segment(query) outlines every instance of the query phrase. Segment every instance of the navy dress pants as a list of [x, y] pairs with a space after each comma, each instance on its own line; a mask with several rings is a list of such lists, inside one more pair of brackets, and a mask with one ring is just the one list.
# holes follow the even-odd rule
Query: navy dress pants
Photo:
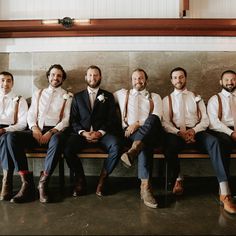
[[180, 162], [178, 158], [178, 153], [182, 150], [188, 146], [193, 146], [194, 148], [198, 148], [201, 152], [206, 153], [210, 156], [218, 181], [219, 182], [228, 181], [228, 169], [225, 164], [225, 158], [223, 154], [223, 151], [219, 142], [217, 138], [205, 131], [201, 131], [203, 132], [198, 132], [195, 136], [196, 142], [193, 144], [186, 144], [184, 140], [176, 134], [168, 133], [166, 135], [164, 149], [164, 153], [166, 160], [168, 164], [168, 168], [171, 173], [172, 180], [175, 180], [180, 172]]

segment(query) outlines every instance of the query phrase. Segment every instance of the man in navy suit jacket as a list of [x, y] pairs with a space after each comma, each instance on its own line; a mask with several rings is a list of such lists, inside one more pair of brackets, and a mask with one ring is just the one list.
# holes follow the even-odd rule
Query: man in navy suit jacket
[[86, 184], [84, 172], [80, 159], [78, 158], [76, 154], [89, 143], [94, 144], [99, 143], [106, 149], [109, 155], [105, 161], [100, 175], [96, 191], [97, 196], [102, 196], [104, 187], [105, 180], [115, 167], [121, 155], [121, 146], [119, 143], [119, 138], [115, 135], [117, 127], [116, 125], [117, 117], [114, 98], [112, 94], [99, 88], [102, 77], [100, 68], [96, 66], [89, 66], [84, 80], [87, 82], [87, 88], [84, 90], [75, 94], [72, 103], [70, 120], [73, 133], [69, 138], [65, 150], [65, 157], [69, 167], [74, 174], [75, 179], [75, 183], [73, 192], [73, 196], [78, 196], [84, 194], [86, 191]]

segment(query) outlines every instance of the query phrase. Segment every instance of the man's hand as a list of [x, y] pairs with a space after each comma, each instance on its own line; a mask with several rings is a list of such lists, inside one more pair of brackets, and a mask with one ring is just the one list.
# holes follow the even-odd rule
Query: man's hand
[[233, 133], [232, 131], [231, 138], [234, 140], [232, 141], [236, 141], [236, 131], [234, 131]]
[[6, 132], [7, 131], [3, 128], [0, 128], [0, 136]]
[[181, 138], [183, 138], [185, 142], [189, 144], [190, 143], [194, 143], [196, 141], [195, 138], [195, 131], [193, 129], [189, 129], [185, 131], [179, 131], [178, 134]]
[[99, 141], [99, 140], [102, 136], [102, 134], [98, 131], [89, 131], [91, 132], [83, 131], [81, 135], [86, 138], [87, 141], [91, 143], [95, 143]]
[[186, 138], [186, 143], [195, 143], [196, 142], [195, 137], [195, 133], [194, 129], [189, 129], [185, 132], [187, 133], [187, 138], [186, 136], [187, 140]]
[[52, 134], [52, 133], [48, 131], [49, 132], [47, 132], [43, 135], [42, 135], [40, 140], [40, 144], [46, 144], [50, 141]]
[[32, 127], [32, 130], [33, 136], [39, 144], [41, 144], [41, 140], [42, 134], [41, 130], [36, 126]]
[[139, 122], [138, 121], [133, 124], [128, 126], [126, 130], [125, 131], [125, 137], [127, 137], [127, 138], [131, 136], [129, 135], [131, 135], [136, 131], [137, 131], [140, 126], [139, 127]]

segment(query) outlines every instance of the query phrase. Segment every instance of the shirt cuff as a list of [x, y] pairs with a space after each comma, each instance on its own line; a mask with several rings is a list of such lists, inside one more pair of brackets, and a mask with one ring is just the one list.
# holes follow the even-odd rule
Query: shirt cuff
[[99, 131], [102, 135], [103, 136], [107, 133], [103, 130], [98, 130], [98, 133]]
[[84, 130], [79, 130], [78, 133], [80, 136], [82, 133], [82, 132], [86, 131]]

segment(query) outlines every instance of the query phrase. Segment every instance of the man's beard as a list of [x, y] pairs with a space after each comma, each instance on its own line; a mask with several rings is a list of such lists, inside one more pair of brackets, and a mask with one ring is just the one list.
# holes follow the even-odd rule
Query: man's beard
[[229, 92], [231, 93], [235, 91], [234, 90], [236, 89], [236, 86], [233, 87], [233, 85], [231, 88], [225, 87], [227, 86], [222, 85], [223, 89], [224, 89]]
[[99, 80], [99, 82], [98, 80], [96, 84], [90, 84], [87, 80], [87, 85], [92, 88], [96, 88], [99, 87], [99, 86], [101, 82], [101, 80]]

